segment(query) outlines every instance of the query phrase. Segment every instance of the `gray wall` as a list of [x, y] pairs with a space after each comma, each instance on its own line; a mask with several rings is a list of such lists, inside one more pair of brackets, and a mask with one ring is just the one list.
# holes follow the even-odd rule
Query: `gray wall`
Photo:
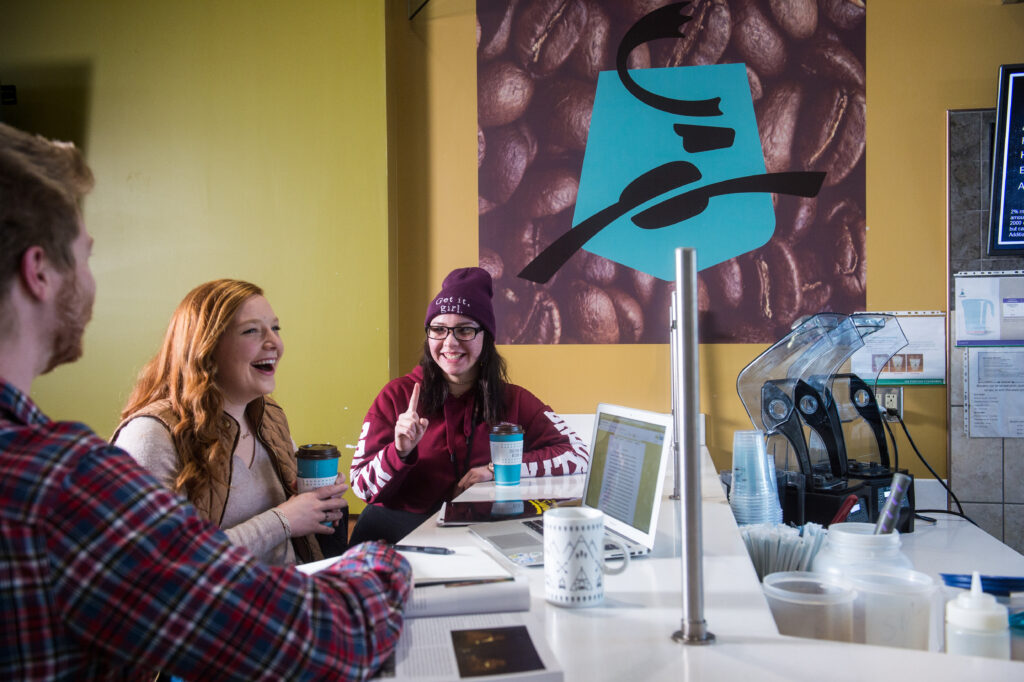
[[984, 529], [1019, 552], [1024, 553], [1024, 439], [968, 438], [964, 432], [963, 349], [955, 347], [953, 280], [956, 273], [970, 271], [996, 271], [1024, 269], [1024, 257], [987, 257], [990, 196], [991, 150], [995, 119], [995, 109], [974, 110], [950, 111], [948, 115], [948, 208], [950, 344], [949, 381], [949, 483], [964, 507], [964, 512]]

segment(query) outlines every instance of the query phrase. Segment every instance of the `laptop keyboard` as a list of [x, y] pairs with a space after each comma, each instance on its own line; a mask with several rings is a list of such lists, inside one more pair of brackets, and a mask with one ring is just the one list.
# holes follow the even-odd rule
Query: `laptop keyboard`
[[[526, 520], [522, 522], [527, 526], [543, 536], [544, 530], [543, 521], [533, 520]], [[607, 542], [604, 546], [604, 550], [618, 550], [619, 548], [615, 545]]]

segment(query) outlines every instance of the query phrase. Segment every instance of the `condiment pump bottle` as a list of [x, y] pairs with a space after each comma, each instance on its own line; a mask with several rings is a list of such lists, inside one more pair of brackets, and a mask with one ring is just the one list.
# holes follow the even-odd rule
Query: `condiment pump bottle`
[[947, 602], [945, 632], [947, 653], [980, 656], [1006, 660], [1010, 659], [1010, 637], [1007, 607], [997, 602], [994, 596], [983, 592], [979, 572], [975, 571], [972, 576], [971, 588], [969, 592], [964, 592]]

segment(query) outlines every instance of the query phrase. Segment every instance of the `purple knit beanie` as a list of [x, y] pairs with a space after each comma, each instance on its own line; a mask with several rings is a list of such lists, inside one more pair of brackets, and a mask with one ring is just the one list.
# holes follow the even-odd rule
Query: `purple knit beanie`
[[495, 319], [492, 304], [492, 277], [486, 270], [477, 267], [455, 269], [444, 279], [441, 290], [428, 305], [424, 326], [429, 326], [434, 317], [444, 314], [456, 314], [470, 317], [478, 322], [491, 336], [495, 338]]

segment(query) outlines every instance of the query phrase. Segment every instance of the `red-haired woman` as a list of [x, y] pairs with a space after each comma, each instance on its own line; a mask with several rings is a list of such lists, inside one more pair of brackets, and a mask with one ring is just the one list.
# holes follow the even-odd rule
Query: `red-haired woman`
[[187, 295], [174, 312], [159, 353], [144, 367], [121, 416], [123, 420], [111, 440], [129, 453], [167, 487], [184, 495], [205, 517], [222, 527], [233, 544], [244, 546], [263, 562], [281, 565], [307, 562], [324, 556], [314, 535], [335, 532], [322, 522], [347, 519], [347, 504], [341, 496], [347, 488], [340, 475], [338, 483], [296, 496], [296, 450], [283, 409], [267, 396], [275, 389], [275, 373], [284, 349], [278, 319], [260, 288], [244, 281], [221, 279], [198, 286]]

